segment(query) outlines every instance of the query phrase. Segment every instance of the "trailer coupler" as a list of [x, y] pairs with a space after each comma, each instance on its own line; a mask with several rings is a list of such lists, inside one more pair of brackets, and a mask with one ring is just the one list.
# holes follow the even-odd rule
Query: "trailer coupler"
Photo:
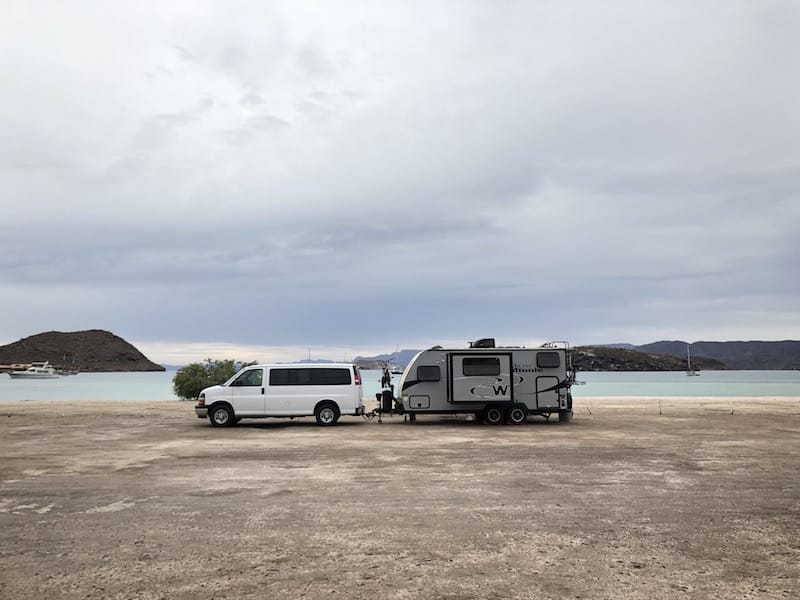
[[393, 395], [393, 389], [384, 389], [382, 392], [376, 393], [376, 399], [378, 406], [369, 412], [365, 412], [362, 416], [366, 421], [371, 422], [377, 418], [378, 423], [382, 423], [382, 415], [401, 415], [405, 412], [401, 403], [397, 402]]

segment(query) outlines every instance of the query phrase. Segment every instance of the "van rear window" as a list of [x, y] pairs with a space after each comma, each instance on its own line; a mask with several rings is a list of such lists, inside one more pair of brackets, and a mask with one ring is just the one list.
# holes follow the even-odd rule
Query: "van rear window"
[[350, 369], [344, 368], [270, 368], [269, 386], [304, 385], [350, 385], [352, 382]]

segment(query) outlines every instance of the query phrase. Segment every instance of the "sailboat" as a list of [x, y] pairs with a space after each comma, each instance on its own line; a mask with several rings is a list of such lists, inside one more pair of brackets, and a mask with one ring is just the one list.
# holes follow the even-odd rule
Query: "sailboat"
[[700, 375], [694, 367], [693, 369], [691, 365], [690, 344], [687, 343], [687, 365], [686, 376], [698, 376]]

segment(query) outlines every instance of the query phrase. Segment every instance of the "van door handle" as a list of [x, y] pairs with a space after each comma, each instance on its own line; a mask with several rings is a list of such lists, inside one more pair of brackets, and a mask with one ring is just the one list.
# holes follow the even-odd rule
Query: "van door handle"
[[265, 392], [265, 388], [263, 386], [261, 389], [261, 393], [263, 396]]

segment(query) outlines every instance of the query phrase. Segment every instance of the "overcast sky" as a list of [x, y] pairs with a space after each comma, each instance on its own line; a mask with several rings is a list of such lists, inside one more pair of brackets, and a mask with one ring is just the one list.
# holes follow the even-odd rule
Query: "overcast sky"
[[269, 361], [316, 357], [338, 358], [494, 337], [499, 343], [533, 345], [555, 338], [576, 344], [681, 340], [800, 339], [800, 3], [794, 0], [411, 2], [5, 1], [0, 30], [0, 345], [44, 331], [108, 330], [130, 341], [156, 362], [179, 364], [208, 357]]

